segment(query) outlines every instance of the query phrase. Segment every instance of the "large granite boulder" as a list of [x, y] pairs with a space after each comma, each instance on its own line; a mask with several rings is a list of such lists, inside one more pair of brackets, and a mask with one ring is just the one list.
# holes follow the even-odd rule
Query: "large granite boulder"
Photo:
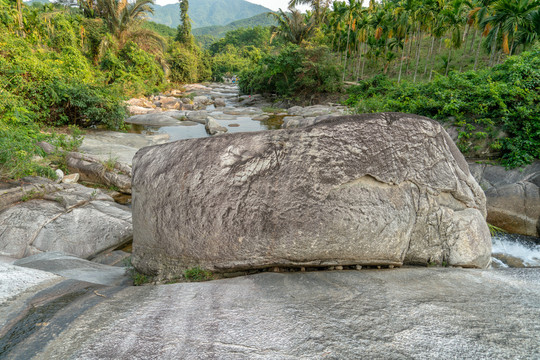
[[[5, 196], [13, 201], [0, 203], [0, 255], [18, 259], [48, 251], [60, 251], [81, 258], [90, 259], [103, 252], [114, 248], [131, 240], [132, 234], [131, 212], [127, 207], [116, 204], [111, 197], [96, 189], [88, 188], [78, 184], [53, 184], [45, 179], [28, 179], [27, 184], [0, 191], [0, 197]], [[21, 194], [20, 202], [13, 202], [17, 194]]]
[[140, 149], [134, 158], [133, 201], [134, 243], [133, 265], [144, 273], [177, 277], [184, 269], [198, 266], [215, 271], [227, 271], [278, 266], [389, 265], [434, 263], [483, 268], [490, 264], [491, 243], [486, 221], [485, 195], [470, 173], [466, 161], [442, 127], [436, 122], [424, 117], [395, 113], [385, 113], [333, 118], [306, 128], [225, 135], [214, 138], [193, 139]]

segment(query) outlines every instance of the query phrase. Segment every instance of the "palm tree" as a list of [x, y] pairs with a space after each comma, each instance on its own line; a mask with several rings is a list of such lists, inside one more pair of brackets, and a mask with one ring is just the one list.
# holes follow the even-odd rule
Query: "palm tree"
[[499, 0], [493, 4], [493, 15], [485, 19], [486, 23], [492, 24], [492, 26], [501, 31], [502, 37], [502, 48], [505, 54], [512, 55], [514, 49], [515, 41], [519, 34], [519, 31], [532, 28], [534, 19], [533, 15], [540, 7], [540, 0]]
[[294, 8], [299, 5], [309, 5], [312, 9], [315, 19], [314, 18], [316, 25], [323, 24], [326, 13], [329, 8], [330, 4], [330, 0], [290, 0], [289, 5], [289, 9]]
[[[155, 4], [153, 0], [137, 0], [131, 3], [126, 0], [97, 0], [96, 7], [98, 12], [102, 14], [106, 24], [118, 49], [121, 49], [130, 41], [137, 43], [140, 47], [146, 50], [159, 53], [163, 50], [164, 44], [163, 38], [153, 31], [145, 29], [140, 26], [142, 22], [146, 19], [147, 14], [154, 12], [151, 5]], [[110, 42], [106, 38], [102, 45], [102, 50], [111, 46]]]
[[460, 48], [462, 43], [462, 27], [466, 19], [463, 15], [464, 11], [463, 0], [454, 0], [448, 7], [443, 10], [442, 14], [445, 21], [447, 27], [450, 33], [450, 40], [448, 45], [449, 51], [446, 66], [445, 77], [448, 73], [452, 55], [452, 50]]
[[290, 13], [288, 14], [281, 9], [279, 9], [277, 13], [271, 13], [279, 25], [272, 27], [272, 32], [271, 41], [277, 36], [298, 45], [309, 38], [312, 34], [314, 29], [313, 23], [310, 19], [306, 19], [302, 13], [298, 10], [293, 8], [289, 8]]

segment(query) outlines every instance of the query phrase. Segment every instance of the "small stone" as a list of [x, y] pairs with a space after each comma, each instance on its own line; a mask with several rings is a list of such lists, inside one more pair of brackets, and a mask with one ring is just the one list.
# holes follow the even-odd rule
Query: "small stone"
[[389, 269], [393, 269], [394, 267], [394, 265], [389, 265], [388, 267]]
[[301, 267], [300, 270], [301, 272], [305, 272], [306, 271], [305, 267]]
[[240, 125], [236, 123], [232, 123], [232, 124], [227, 125], [230, 127], [239, 127]]
[[60, 169], [56, 169], [55, 171], [57, 178], [56, 183], [60, 183], [63, 179], [65, 175], [63, 171]]
[[381, 268], [380, 264], [378, 267], [377, 265], [377, 269], [381, 269]]
[[360, 265], [356, 265], [356, 269], [359, 270], [363, 269], [362, 268], [362, 266]]
[[335, 266], [335, 270], [343, 270], [343, 266]]
[[62, 182], [62, 183], [71, 184], [77, 183], [80, 177], [80, 175], [79, 173], [75, 173], [73, 174], [67, 175], [63, 177]]
[[273, 270], [273, 272], [280, 272], [280, 271], [279, 267], [274, 267]]
[[333, 270], [336, 268], [334, 266], [330, 266], [329, 268], [328, 266], [328, 270]]

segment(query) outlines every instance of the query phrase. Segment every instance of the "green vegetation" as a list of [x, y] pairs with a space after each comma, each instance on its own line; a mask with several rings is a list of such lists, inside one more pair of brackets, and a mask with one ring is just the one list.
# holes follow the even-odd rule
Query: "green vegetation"
[[305, 96], [315, 93], [330, 93], [339, 91], [341, 87], [340, 73], [338, 67], [332, 61], [332, 55], [327, 46], [301, 46], [290, 44], [284, 48], [277, 54], [269, 54], [263, 57], [257, 65], [249, 69], [245, 69], [241, 74], [239, 85], [241, 90], [245, 93], [265, 93], [269, 92], [277, 94], [283, 97], [294, 97]]
[[134, 287], [135, 286], [140, 286], [149, 283], [153, 280], [152, 277], [148, 276], [137, 271], [133, 266], [131, 262], [131, 256], [123, 261], [123, 264], [125, 268], [126, 274], [132, 279]]
[[[193, 44], [185, 45], [161, 36], [144, 25], [144, 17], [152, 11], [152, 0], [139, 0], [127, 3], [110, 0], [95, 2], [81, 2], [78, 8], [65, 7], [59, 4], [28, 4], [6, 0], [0, 0], [0, 178], [16, 178], [29, 175], [55, 176], [47, 161], [39, 159], [46, 156], [35, 144], [41, 140], [72, 149], [80, 143], [80, 133], [74, 137], [79, 139], [66, 144], [65, 128], [71, 125], [70, 132], [78, 131], [74, 127], [101, 127], [119, 130], [124, 128], [123, 120], [126, 115], [124, 101], [128, 97], [157, 93], [179, 82], [194, 82], [211, 78], [211, 64], [205, 53]], [[196, 66], [181, 68], [187, 62]], [[166, 70], [170, 72], [169, 80], [165, 75]]]
[[276, 22], [270, 14], [272, 13], [263, 13], [252, 17], [232, 22], [226, 25], [217, 25], [193, 29], [193, 34], [198, 42], [203, 48], [207, 48], [215, 42], [226, 36], [229, 32], [240, 29], [249, 29], [257, 27], [268, 28], [277, 24]]
[[184, 276], [187, 281], [198, 282], [212, 280], [213, 278], [213, 274], [209, 271], [202, 269], [199, 267], [193, 267], [195, 268], [188, 269], [184, 271]]
[[[453, 72], [446, 76], [438, 76], [431, 82], [415, 84], [411, 82], [396, 83], [383, 75], [364, 81], [348, 90], [350, 96], [346, 103], [354, 108], [357, 113], [388, 111], [394, 111], [418, 114], [445, 122], [449, 121], [460, 128], [458, 145], [462, 145], [461, 150], [466, 153], [470, 150], [467, 146], [469, 138], [473, 137], [490, 139], [492, 147], [502, 150], [502, 163], [508, 167], [522, 166], [540, 158], [540, 48], [508, 58], [505, 62], [490, 69], [461, 73]], [[508, 135], [504, 138], [497, 140], [497, 132], [500, 128]]]

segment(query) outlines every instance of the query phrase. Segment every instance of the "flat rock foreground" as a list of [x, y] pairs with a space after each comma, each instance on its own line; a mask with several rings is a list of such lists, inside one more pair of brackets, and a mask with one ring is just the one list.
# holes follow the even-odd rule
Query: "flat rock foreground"
[[107, 287], [63, 278], [41, 271], [0, 263], [0, 357], [10, 359], [411, 359], [532, 359], [540, 357], [540, 269], [483, 270], [450, 268], [403, 268], [399, 269], [294, 273], [270, 273], [206, 282], [137, 287]]

